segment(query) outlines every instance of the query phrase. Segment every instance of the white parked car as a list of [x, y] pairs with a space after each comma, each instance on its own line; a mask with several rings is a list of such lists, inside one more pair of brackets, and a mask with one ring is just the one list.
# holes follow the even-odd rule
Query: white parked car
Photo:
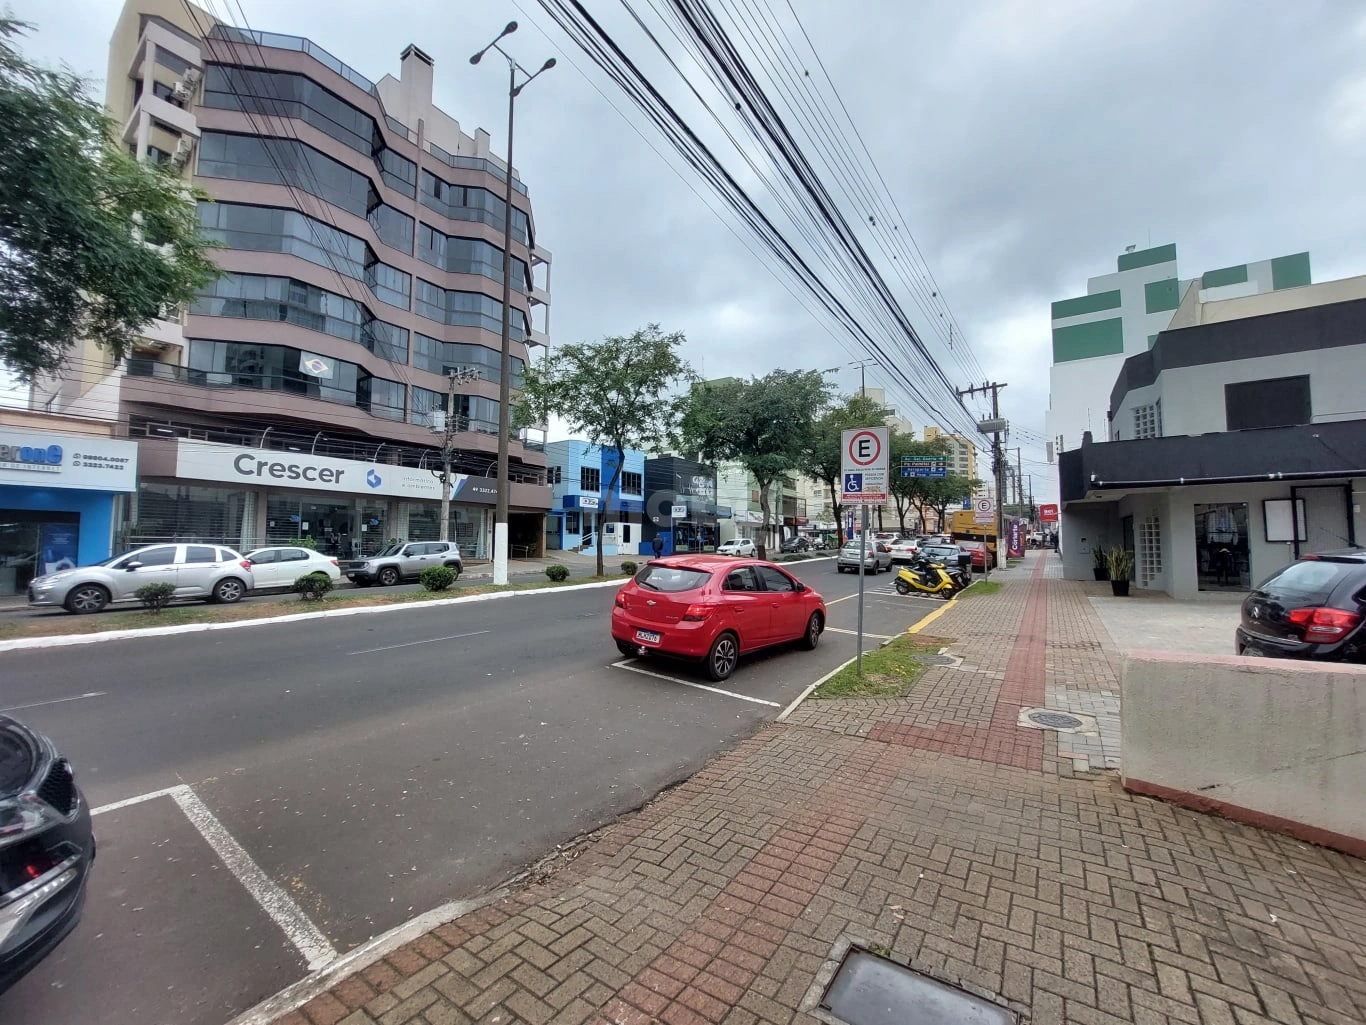
[[64, 570], [34, 578], [27, 589], [30, 606], [60, 606], [75, 614], [97, 613], [111, 603], [137, 601], [136, 592], [143, 585], [167, 583], [175, 587], [174, 598], [201, 599], [223, 604], [237, 603], [253, 586], [252, 565], [234, 550], [213, 544], [184, 544], [169, 543], [144, 546], [89, 566]]
[[717, 550], [718, 554], [739, 557], [754, 557], [758, 551], [753, 539], [743, 538], [734, 538], [721, 544]]
[[912, 560], [918, 551], [919, 547], [915, 540], [907, 538], [898, 538], [890, 543], [893, 562], [908, 562]]
[[298, 578], [306, 575], [319, 574], [327, 576], [335, 586], [340, 580], [342, 575], [337, 559], [306, 548], [291, 546], [280, 546], [257, 549], [245, 556], [251, 564], [255, 590], [290, 589]]

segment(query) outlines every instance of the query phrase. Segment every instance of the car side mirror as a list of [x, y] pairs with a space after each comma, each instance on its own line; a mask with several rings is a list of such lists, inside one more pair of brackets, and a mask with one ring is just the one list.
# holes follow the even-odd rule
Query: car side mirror
[[131, 571], [142, 567], [143, 563], [139, 561], [134, 561], [125, 565], [124, 569], [127, 571]]

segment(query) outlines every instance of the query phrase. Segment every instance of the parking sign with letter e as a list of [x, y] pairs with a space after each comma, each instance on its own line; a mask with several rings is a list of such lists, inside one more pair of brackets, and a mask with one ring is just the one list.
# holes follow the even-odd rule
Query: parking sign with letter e
[[881, 504], [887, 501], [889, 465], [889, 427], [865, 427], [843, 431], [841, 441], [843, 490], [842, 501], [847, 504]]

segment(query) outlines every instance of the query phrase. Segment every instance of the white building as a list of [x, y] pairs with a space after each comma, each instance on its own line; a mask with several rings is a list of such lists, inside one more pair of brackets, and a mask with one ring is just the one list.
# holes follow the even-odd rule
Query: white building
[[1117, 272], [1088, 279], [1087, 295], [1052, 302], [1052, 338], [1053, 360], [1050, 372], [1050, 405], [1046, 415], [1047, 434], [1057, 454], [1080, 447], [1082, 435], [1089, 431], [1096, 443], [1110, 438], [1108, 415], [1111, 389], [1125, 359], [1150, 350], [1158, 334], [1172, 325], [1173, 317], [1189, 293], [1201, 303], [1253, 295], [1306, 285], [1312, 280], [1308, 252], [1208, 271], [1193, 279], [1180, 279], [1174, 243], [1118, 255]]

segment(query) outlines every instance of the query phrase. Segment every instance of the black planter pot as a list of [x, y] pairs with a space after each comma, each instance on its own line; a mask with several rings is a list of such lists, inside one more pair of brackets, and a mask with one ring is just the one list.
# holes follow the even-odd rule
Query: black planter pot
[[1104, 568], [1097, 568], [1093, 567], [1093, 570], [1095, 581], [1104, 581], [1108, 579], [1108, 570]]
[[1126, 580], [1110, 580], [1113, 596], [1128, 596], [1129, 592], [1130, 581]]

